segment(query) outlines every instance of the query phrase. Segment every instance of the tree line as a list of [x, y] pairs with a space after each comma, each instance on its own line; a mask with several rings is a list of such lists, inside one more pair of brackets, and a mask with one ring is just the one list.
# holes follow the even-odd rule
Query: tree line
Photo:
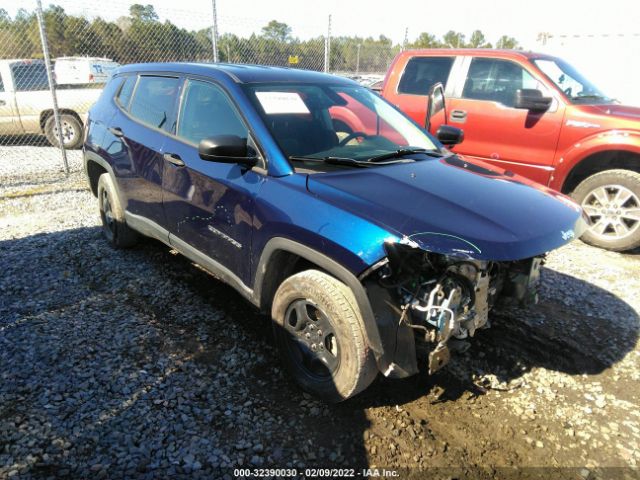
[[[213, 56], [211, 29], [189, 30], [177, 26], [168, 20], [161, 22], [152, 5], [133, 4], [129, 10], [129, 14], [114, 21], [107, 21], [99, 17], [89, 20], [81, 16], [70, 15], [60, 6], [50, 5], [43, 13], [49, 48], [52, 58], [64, 56], [96, 56], [110, 58], [120, 63], [163, 61], [211, 61]], [[294, 37], [290, 26], [272, 19], [259, 33], [243, 36], [227, 33], [218, 36], [217, 48], [219, 61], [295, 66], [301, 68], [320, 69], [324, 67], [325, 38], [321, 36], [304, 40]], [[384, 72], [392, 59], [403, 47], [384, 35], [377, 37], [339, 36], [331, 38], [330, 71]], [[20, 8], [12, 19], [5, 9], [0, 9], [0, 58], [43, 58], [36, 14]], [[406, 44], [404, 48], [455, 48], [464, 47], [493, 48], [482, 32], [477, 30], [467, 39], [461, 32], [449, 31], [441, 39], [427, 32], [422, 32], [414, 42]], [[515, 38], [504, 36], [496, 43], [495, 48], [519, 48]]]

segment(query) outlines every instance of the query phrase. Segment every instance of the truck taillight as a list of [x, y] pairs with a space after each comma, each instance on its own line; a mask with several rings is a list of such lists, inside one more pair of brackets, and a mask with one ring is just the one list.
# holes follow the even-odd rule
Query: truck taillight
[[95, 75], [91, 74], [89, 76], [89, 82], [94, 82], [94, 76]]

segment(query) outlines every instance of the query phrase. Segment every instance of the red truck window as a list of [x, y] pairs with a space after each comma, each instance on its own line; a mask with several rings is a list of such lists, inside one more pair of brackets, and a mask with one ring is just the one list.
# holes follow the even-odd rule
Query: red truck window
[[404, 94], [427, 95], [431, 87], [437, 83], [441, 83], [445, 86], [454, 61], [454, 57], [413, 57], [409, 61], [401, 78], [398, 87], [398, 93]]
[[539, 83], [522, 67], [510, 61], [485, 58], [474, 58], [471, 63], [462, 94], [463, 98], [498, 102], [508, 106], [514, 106], [516, 90], [526, 88], [539, 88]]

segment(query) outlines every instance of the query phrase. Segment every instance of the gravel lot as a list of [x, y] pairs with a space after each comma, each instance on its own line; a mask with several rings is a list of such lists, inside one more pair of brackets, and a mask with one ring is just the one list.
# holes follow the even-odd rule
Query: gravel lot
[[38, 477], [153, 478], [179, 477], [234, 478], [233, 467], [373, 467], [398, 469], [402, 478], [422, 478], [424, 468], [435, 478], [640, 478], [640, 351], [638, 347], [640, 300], [640, 256], [601, 251], [576, 242], [551, 254], [544, 270], [540, 304], [527, 310], [497, 310], [492, 317], [493, 328], [479, 332], [471, 349], [431, 378], [425, 373], [404, 381], [379, 380], [367, 391], [342, 405], [326, 406], [301, 393], [280, 369], [268, 321], [232, 290], [168, 248], [150, 240], [132, 250], [114, 251], [101, 237], [96, 201], [86, 187], [78, 151], [70, 155], [72, 175], [64, 179], [56, 150], [26, 146], [0, 148], [0, 478]]

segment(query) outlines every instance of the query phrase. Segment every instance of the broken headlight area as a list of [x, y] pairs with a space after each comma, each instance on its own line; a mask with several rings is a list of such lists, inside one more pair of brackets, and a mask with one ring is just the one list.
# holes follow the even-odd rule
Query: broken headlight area
[[468, 348], [469, 344], [465, 341], [479, 330], [490, 326], [489, 311], [499, 301], [524, 305], [537, 301], [537, 286], [543, 257], [535, 257], [519, 261], [497, 262], [460, 258], [427, 252], [413, 246], [396, 243], [390, 243], [385, 245], [388, 255], [388, 263], [378, 271], [378, 283], [387, 290], [394, 302], [399, 324], [412, 328], [417, 339], [429, 345], [429, 372], [433, 373], [443, 367], [450, 358], [450, 341], [455, 340], [456, 350]]

